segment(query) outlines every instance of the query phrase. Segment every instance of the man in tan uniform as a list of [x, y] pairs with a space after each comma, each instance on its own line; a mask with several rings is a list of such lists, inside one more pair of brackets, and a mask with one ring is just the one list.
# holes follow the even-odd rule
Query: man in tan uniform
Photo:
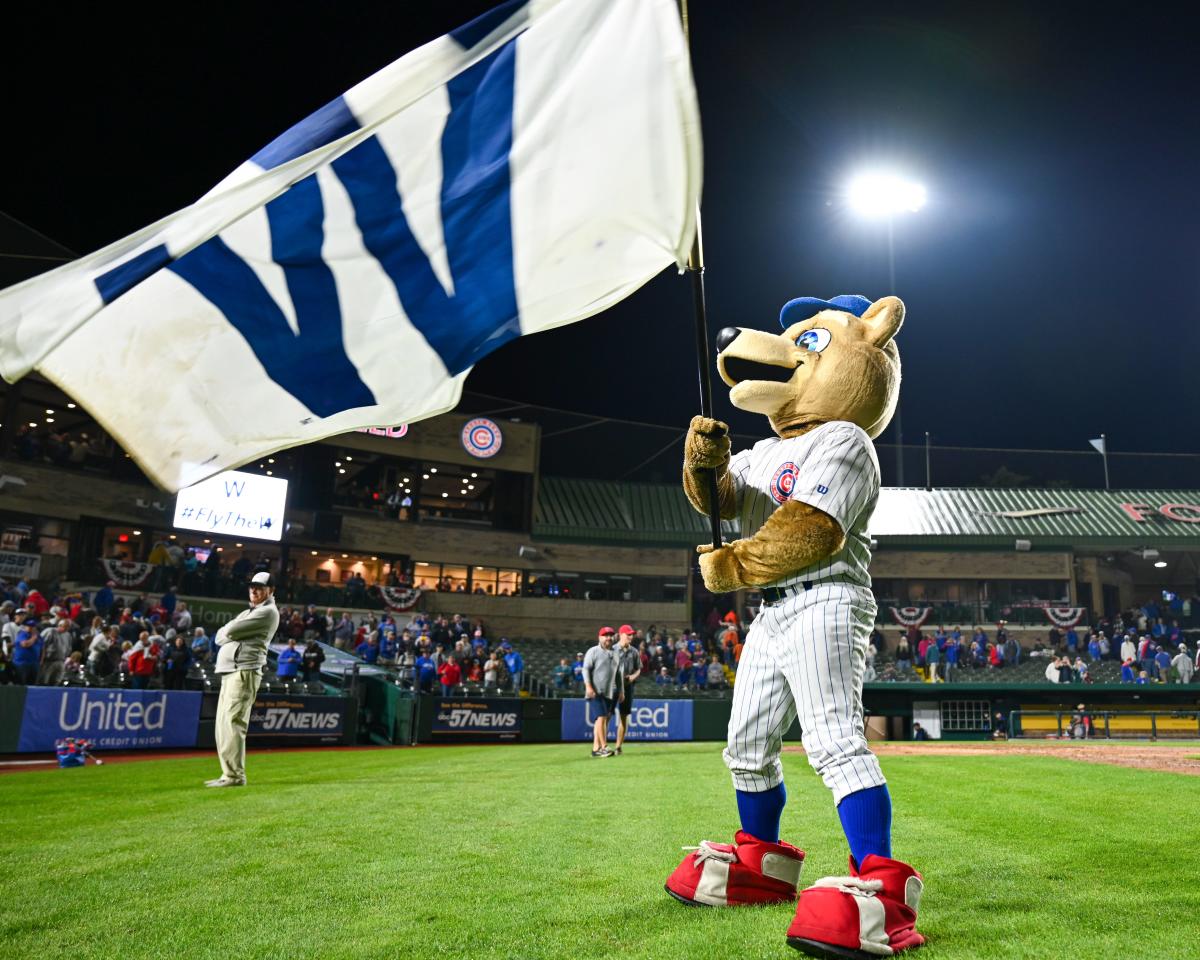
[[216, 719], [216, 745], [223, 776], [206, 782], [207, 787], [245, 786], [245, 747], [249, 718], [259, 687], [269, 644], [279, 626], [279, 613], [273, 598], [273, 582], [270, 573], [260, 572], [253, 575], [248, 585], [250, 607], [218, 630], [215, 639], [218, 649], [215, 672], [222, 676]]

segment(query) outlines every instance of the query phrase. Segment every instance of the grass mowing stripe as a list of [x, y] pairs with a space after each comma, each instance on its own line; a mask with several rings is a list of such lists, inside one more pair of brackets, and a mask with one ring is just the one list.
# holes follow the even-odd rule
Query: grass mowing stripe
[[[793, 957], [783, 940], [791, 909], [690, 910], [673, 903], [660, 887], [688, 844], [730, 837], [737, 823], [732, 790], [715, 744], [634, 745], [622, 757], [594, 761], [580, 744], [252, 755], [249, 788], [213, 791], [199, 785], [213, 771], [212, 757], [21, 773], [0, 780], [0, 872], [8, 881], [0, 915], [0, 956], [8, 957], [137, 958], [571, 957]], [[1178, 923], [1141, 923], [1137, 917], [1200, 915], [1193, 865], [1200, 834], [1191, 819], [1195, 778], [1035, 757], [986, 755], [961, 757], [901, 756], [883, 758], [896, 806], [895, 851], [927, 876], [920, 927], [931, 939], [921, 958], [1074, 958], [1102, 951], [1125, 958], [1185, 956]], [[829, 793], [799, 755], [785, 755], [789, 796], [784, 835], [809, 851], [802, 881], [845, 872], [846, 847]]]

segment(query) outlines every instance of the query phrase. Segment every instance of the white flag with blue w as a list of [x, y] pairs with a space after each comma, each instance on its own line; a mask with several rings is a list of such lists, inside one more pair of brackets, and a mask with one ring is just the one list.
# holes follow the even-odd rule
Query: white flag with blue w
[[11, 382], [35, 368], [81, 403], [162, 487], [175, 490], [273, 451], [366, 426], [411, 422], [453, 408], [472, 364], [513, 338], [583, 319], [623, 299], [671, 263], [683, 264], [694, 233], [701, 174], [699, 119], [687, 53], [674, 0], [515, 0], [418, 49], [359, 84], [275, 140], [193, 205], [90, 256], [0, 293], [0, 373]]

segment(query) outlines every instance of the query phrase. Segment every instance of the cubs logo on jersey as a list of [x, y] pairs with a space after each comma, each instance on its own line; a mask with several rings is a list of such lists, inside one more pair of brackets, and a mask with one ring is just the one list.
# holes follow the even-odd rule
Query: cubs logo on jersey
[[797, 464], [791, 461], [787, 461], [779, 466], [770, 483], [770, 494], [777, 503], [781, 504], [790, 499], [795, 488], [796, 478], [799, 471]]

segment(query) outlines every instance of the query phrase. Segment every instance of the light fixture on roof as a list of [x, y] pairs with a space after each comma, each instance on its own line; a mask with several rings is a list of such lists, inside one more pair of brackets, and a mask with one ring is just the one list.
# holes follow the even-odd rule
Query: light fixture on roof
[[426, 480], [430, 479], [430, 475], [428, 474], [424, 474], [423, 473], [422, 478]]
[[478, 475], [476, 472], [472, 472], [470, 475], [473, 479], [478, 477]]
[[334, 467], [341, 467], [342, 463], [341, 461], [335, 461]]
[[66, 405], [68, 409], [76, 409], [76, 405], [74, 402], [70, 402]]
[[45, 418], [46, 423], [54, 423], [55, 419], [49, 416]]
[[352, 456], [347, 455], [345, 458], [348, 462], [353, 460]]
[[1154, 567], [1159, 569], [1166, 568], [1168, 565], [1166, 561], [1162, 560], [1159, 560], [1154, 563]]
[[437, 473], [437, 468], [435, 467], [431, 467], [430, 469], [430, 473]]
[[339, 474], [344, 474], [346, 473], [346, 469], [344, 468], [339, 468], [338, 471]]
[[314, 556], [318, 555], [318, 551], [314, 550], [312, 550], [311, 553], [312, 556]]
[[48, 415], [53, 415], [55, 411], [52, 409], [47, 408], [44, 412]]
[[442, 495], [443, 498], [448, 498], [449, 496], [448, 492], [443, 492]]

